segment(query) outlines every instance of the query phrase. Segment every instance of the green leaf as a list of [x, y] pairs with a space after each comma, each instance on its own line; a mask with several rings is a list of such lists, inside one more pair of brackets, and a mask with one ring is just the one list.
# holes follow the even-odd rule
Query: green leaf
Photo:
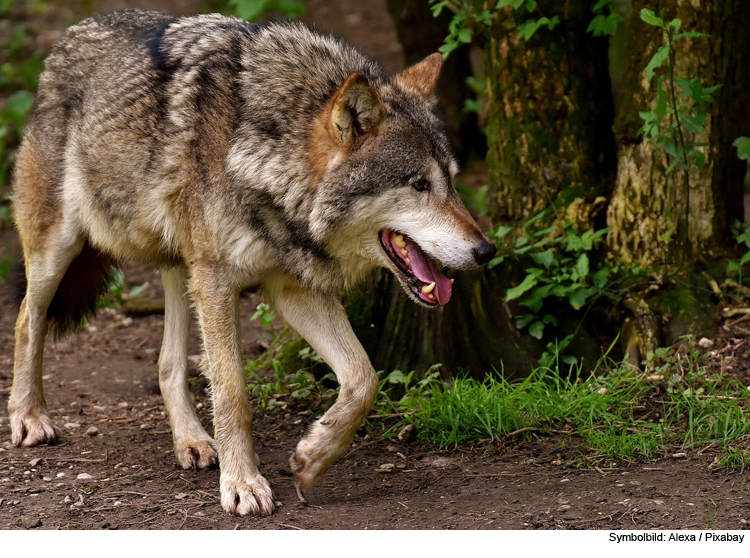
[[5, 107], [2, 112], [2, 116], [7, 120], [11, 121], [17, 130], [22, 133], [25, 127], [25, 119], [27, 114], [33, 105], [34, 98], [31, 92], [22, 90], [14, 93], [10, 96]]
[[557, 320], [555, 316], [551, 314], [545, 314], [542, 318], [543, 323], [550, 325], [557, 326]]
[[485, 266], [489, 269], [491, 269], [502, 263], [506, 258], [506, 255], [501, 255], [494, 258], [488, 262], [487, 266]]
[[588, 297], [591, 293], [591, 289], [584, 288], [580, 288], [568, 294], [568, 300], [572, 308], [577, 311], [581, 309], [584, 305]]
[[737, 149], [739, 158], [745, 160], [750, 160], [750, 137], [742, 136], [735, 140], [733, 144]]
[[660, 124], [663, 119], [666, 115], [667, 111], [667, 104], [668, 98], [667, 93], [662, 86], [664, 81], [660, 78], [658, 85], [657, 104], [654, 113], [656, 117], [656, 124]]
[[515, 287], [508, 289], [506, 297], [506, 302], [516, 299], [532, 288], [536, 285], [538, 281], [536, 276], [532, 274], [528, 274], [522, 282], [522, 283]]
[[675, 18], [665, 25], [667, 26], [665, 27], [673, 29], [676, 33], [679, 32], [680, 27], [681, 23], [680, 19], [676, 18]]
[[701, 113], [697, 110], [695, 115], [691, 115], [687, 113], [683, 113], [681, 116], [681, 121], [686, 130], [692, 133], [696, 133], [697, 134], [703, 132], [706, 115], [705, 117], [705, 112]]
[[559, 298], [563, 298], [566, 297], [567, 293], [577, 286], [570, 285], [557, 285], [551, 290], [551, 294]]
[[543, 335], [545, 324], [540, 321], [535, 321], [529, 329], [529, 334], [533, 337], [537, 339], [541, 339]]
[[750, 262], [750, 251], [744, 254], [740, 260], [739, 265], [741, 267], [745, 265], [749, 260]]
[[602, 289], [606, 286], [611, 272], [610, 268], [605, 266], [599, 269], [592, 277], [592, 282], [597, 288]]
[[520, 330], [530, 323], [536, 318], [535, 314], [528, 313], [522, 316], [517, 319], [516, 323], [516, 327]]
[[462, 43], [470, 43], [472, 39], [472, 31], [467, 28], [463, 28], [459, 31], [458, 36], [458, 40]]
[[497, 228], [489, 232], [488, 235], [498, 240], [502, 238], [515, 229], [511, 226], [498, 226]]
[[534, 35], [541, 25], [540, 21], [527, 20], [529, 21], [517, 24], [518, 37], [527, 41]]
[[514, 0], [499, 0], [496, 5], [496, 9], [501, 9], [506, 7], [514, 3], [516, 1]]
[[598, 2], [593, 6], [592, 11], [592, 12], [597, 13], [601, 11], [606, 7], [609, 7], [612, 1], [613, 0], [598, 0]]
[[708, 38], [712, 35], [700, 32], [688, 31], [689, 32], [678, 33], [674, 35], [673, 39], [675, 40], [681, 38]]
[[641, 19], [648, 24], [654, 26], [664, 29], [665, 27], [664, 21], [660, 18], [656, 16], [652, 10], [646, 8], [642, 8], [639, 14]]
[[696, 149], [694, 149], [689, 153], [695, 161], [695, 163], [699, 171], [702, 171], [705, 165], [706, 159], [704, 153]]
[[550, 249], [543, 252], [534, 254], [531, 255], [535, 262], [539, 264], [544, 266], [545, 268], [549, 268], [555, 259], [553, 251]]
[[677, 148], [674, 141], [671, 137], [666, 137], [661, 145], [666, 153], [673, 157], [677, 157]]
[[648, 81], [650, 82], [655, 74], [655, 70], [662, 66], [667, 61], [669, 54], [670, 45], [662, 45], [653, 56], [644, 70]]
[[580, 255], [573, 269], [580, 279], [585, 279], [589, 272], [589, 260], [588, 255], [584, 253]]
[[409, 381], [409, 377], [399, 370], [393, 370], [387, 377], [387, 382], [396, 385], [401, 384], [405, 384]]
[[679, 168], [683, 168], [684, 162], [682, 158], [683, 152], [684, 151], [681, 147], [680, 149], [678, 149], [676, 157], [674, 158], [672, 162], [666, 170], [664, 175], [668, 175], [676, 169]]
[[595, 37], [602, 36], [614, 36], [616, 32], [618, 23], [624, 21], [623, 17], [614, 12], [607, 15], [600, 14], [595, 16], [589, 24], [586, 31], [592, 33]]
[[530, 309], [533, 313], [537, 314], [541, 309], [544, 303], [544, 299], [548, 296], [553, 286], [551, 283], [540, 287], [535, 288], [531, 293], [521, 304]]
[[526, 2], [525, 6], [526, 10], [530, 12], [535, 10], [537, 7], [537, 1], [535, 0], [526, 0]]

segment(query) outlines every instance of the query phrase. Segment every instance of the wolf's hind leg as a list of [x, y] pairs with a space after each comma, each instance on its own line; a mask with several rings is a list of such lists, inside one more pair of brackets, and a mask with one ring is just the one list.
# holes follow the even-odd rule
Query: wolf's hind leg
[[74, 234], [49, 235], [43, 249], [37, 244], [36, 248], [26, 250], [27, 291], [20, 307], [15, 332], [14, 375], [8, 406], [12, 436], [12, 443], [16, 446], [31, 446], [43, 443], [54, 443], [58, 437], [58, 432], [49, 417], [43, 391], [42, 374], [44, 343], [48, 325], [47, 310], [66, 271], [73, 260], [82, 250], [84, 242]]
[[187, 382], [187, 362], [191, 315], [187, 293], [187, 272], [183, 265], [162, 270], [162, 280], [165, 292], [165, 322], [164, 335], [159, 360], [159, 384], [172, 429], [175, 454], [180, 465], [186, 469], [200, 469], [214, 466], [219, 462], [215, 442], [204, 430], [193, 408]]
[[333, 297], [309, 291], [297, 285], [285, 284], [281, 281], [276, 284], [269, 282], [269, 289], [265, 293], [286, 322], [305, 338], [312, 347], [333, 369], [341, 386], [338, 399], [322, 418], [314, 423], [305, 437], [299, 442], [291, 459], [291, 467], [300, 486], [306, 488], [311, 487], [346, 450], [351, 442], [365, 415], [370, 409], [377, 395], [378, 379], [366, 353], [354, 333], [341, 303]]

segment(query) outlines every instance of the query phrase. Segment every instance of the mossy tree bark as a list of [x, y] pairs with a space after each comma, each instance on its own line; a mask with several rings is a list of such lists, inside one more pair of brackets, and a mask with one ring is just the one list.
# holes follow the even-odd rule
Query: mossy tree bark
[[[615, 146], [611, 130], [613, 114], [607, 60], [607, 41], [586, 34], [594, 1], [578, 2], [564, 14], [559, 2], [539, 1], [541, 11], [550, 17], [559, 13], [563, 23], [551, 32], [542, 29], [528, 44], [519, 40], [508, 10], [493, 26], [482, 48], [488, 85], [489, 146], [491, 212], [494, 223], [520, 223], [553, 202], [576, 219], [589, 220], [598, 195], [607, 195], [614, 183]], [[444, 376], [449, 377], [463, 370], [478, 378], [494, 367], [509, 376], [527, 374], [543, 348], [537, 341], [516, 331], [510, 311], [504, 301], [505, 292], [524, 272], [513, 264], [496, 269], [452, 273], [455, 278], [452, 301], [438, 310], [421, 309], [410, 301], [386, 271], [374, 276], [372, 287], [350, 297], [346, 305], [355, 328], [378, 370], [423, 371], [434, 363], [442, 363]]]
[[[472, 76], [472, 69], [469, 46], [463, 46], [452, 53], [444, 63], [437, 88], [437, 92], [441, 111], [446, 122], [450, 139], [460, 159], [464, 162], [472, 157], [484, 157], [486, 150], [486, 140], [480, 130], [476, 114], [464, 111], [464, 102], [474, 95], [466, 79]], [[448, 33], [448, 26], [452, 17], [451, 13], [446, 9], [438, 18], [433, 17], [427, 0], [386, 0], [387, 7], [394, 21], [407, 66], [415, 64], [432, 54], [438, 51]]]
[[[626, 52], [627, 61], [620, 94], [621, 101], [615, 123], [615, 131], [618, 142], [618, 173], [616, 187], [608, 210], [609, 246], [620, 261], [653, 269], [663, 266], [676, 268], [693, 259], [710, 260], [730, 238], [730, 227], [735, 220], [743, 221], [743, 181], [747, 167], [737, 156], [732, 143], [738, 136], [750, 134], [750, 65], [746, 60], [750, 47], [750, 2], [716, 2], [712, 0], [634, 0], [627, 24]], [[645, 7], [653, 9], [657, 15], [663, 10], [667, 22], [676, 16], [682, 21], [681, 30], [699, 31], [711, 34], [710, 38], [676, 41], [675, 78], [699, 77], [705, 87], [720, 83], [725, 85], [714, 96], [716, 101], [710, 108], [703, 133], [695, 137], [695, 141], [708, 143], [708, 147], [701, 148], [707, 159], [702, 172], [693, 167], [689, 173], [689, 212], [685, 173], [676, 171], [665, 177], [665, 172], [671, 162], [664, 153], [654, 153], [654, 147], [636, 133], [643, 123], [638, 111], [653, 110], [658, 77], [648, 83], [642, 70], [666, 38], [662, 31], [641, 21], [638, 13]], [[659, 71], [666, 75], [667, 65]]]
[[591, 202], [598, 196], [608, 196], [613, 186], [616, 159], [614, 137], [612, 133], [613, 108], [608, 65], [608, 43], [606, 38], [594, 38], [585, 30], [591, 20], [594, 1], [561, 2], [539, 1], [539, 11], [548, 17], [559, 16], [562, 22], [552, 31], [542, 28], [528, 41], [520, 40], [515, 30], [514, 11], [506, 9], [492, 27], [484, 52], [488, 89], [489, 149], [488, 158], [491, 180], [490, 208], [495, 221], [520, 225], [536, 213], [553, 204], [565, 208], [572, 203]]

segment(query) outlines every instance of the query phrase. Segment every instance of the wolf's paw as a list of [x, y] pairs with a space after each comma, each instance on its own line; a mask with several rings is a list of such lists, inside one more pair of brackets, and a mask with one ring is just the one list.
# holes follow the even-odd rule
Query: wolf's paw
[[12, 414], [10, 419], [12, 435], [12, 444], [17, 447], [21, 446], [26, 447], [34, 446], [40, 444], [52, 444], [57, 442], [59, 435], [58, 431], [47, 414], [41, 411], [31, 411], [24, 414], [18, 413]]
[[251, 514], [265, 516], [269, 515], [274, 511], [275, 507], [273, 494], [269, 484], [262, 475], [256, 473], [254, 477], [240, 481], [222, 479], [220, 485], [221, 503], [224, 510], [235, 515], [246, 515]]
[[335, 459], [335, 457], [322, 451], [317, 451], [316, 446], [307, 439], [304, 439], [299, 442], [295, 451], [290, 460], [291, 469], [300, 488], [305, 489], [312, 487], [327, 470]]
[[211, 467], [215, 467], [218, 463], [218, 456], [216, 444], [214, 440], [209, 437], [204, 439], [182, 440], [175, 442], [175, 453], [180, 466], [184, 469], [202, 469]]

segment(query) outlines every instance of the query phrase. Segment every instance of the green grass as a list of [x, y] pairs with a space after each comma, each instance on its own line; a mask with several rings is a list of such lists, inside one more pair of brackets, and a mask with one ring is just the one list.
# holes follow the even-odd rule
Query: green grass
[[[402, 373], [397, 372], [397, 382], [384, 381], [376, 408], [380, 415], [400, 413], [405, 421], [416, 425], [419, 439], [450, 449], [469, 442], [489, 441], [533, 434], [577, 435], [594, 459], [628, 461], [654, 458], [711, 444], [722, 448], [721, 466], [743, 469], [750, 463], [750, 453], [740, 447], [750, 439], [750, 419], [746, 416], [750, 397], [750, 391], [736, 380], [715, 375], [699, 363], [700, 357], [691, 349], [690, 354], [680, 359], [671, 358], [659, 366], [663, 353], [656, 357], [656, 373], [645, 374], [624, 364], [604, 367], [603, 363], [590, 375], [584, 377], [579, 368], [573, 367], [568, 375], [561, 374], [559, 368], [538, 368], [522, 381], [510, 382], [501, 377], [489, 376], [482, 381], [460, 377], [446, 385], [434, 374], [417, 386], [409, 386]], [[387, 383], [406, 383], [405, 395], [397, 400], [388, 398]]]

